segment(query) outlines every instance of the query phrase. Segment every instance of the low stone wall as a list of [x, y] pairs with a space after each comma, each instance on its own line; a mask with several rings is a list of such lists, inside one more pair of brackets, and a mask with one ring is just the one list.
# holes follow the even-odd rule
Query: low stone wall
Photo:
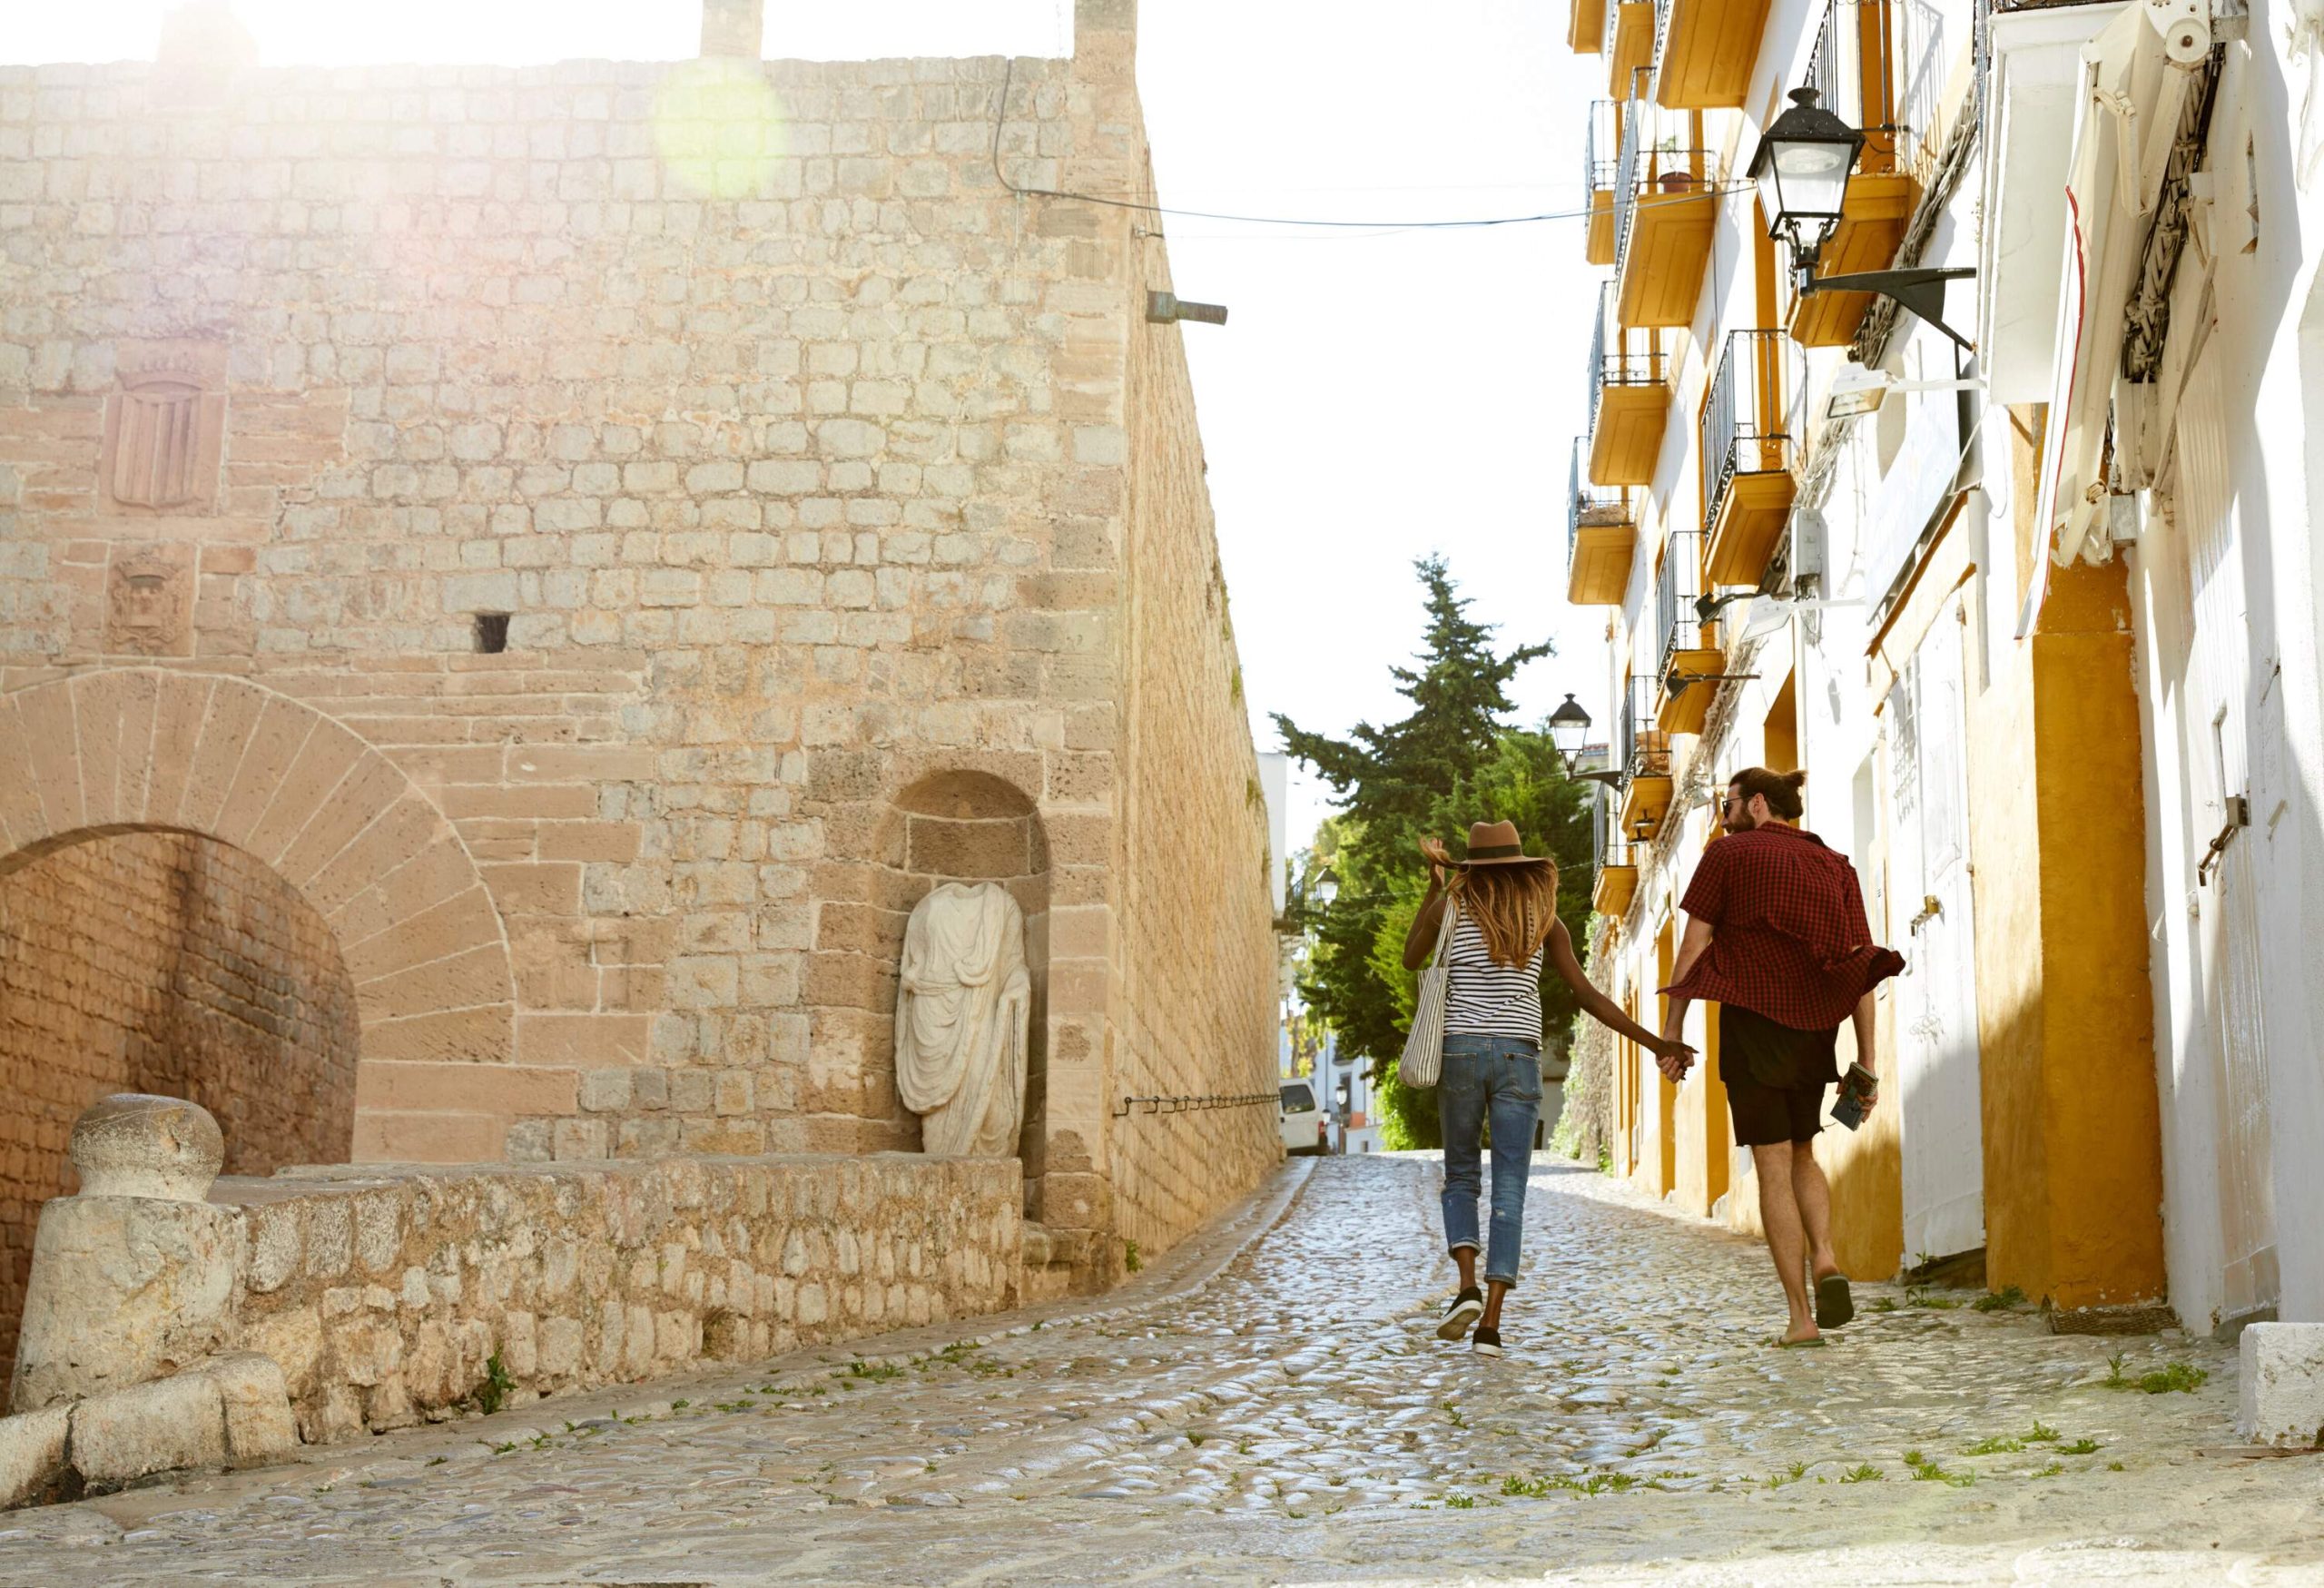
[[707, 1360], [751, 1361], [809, 1345], [1000, 1310], [1016, 1303], [1022, 1236], [1019, 1160], [878, 1155], [694, 1159], [584, 1165], [300, 1169], [266, 1179], [221, 1179], [209, 1199], [236, 1210], [244, 1230], [228, 1333], [231, 1348], [262, 1353], [281, 1365], [303, 1439], [312, 1444], [412, 1424], [491, 1402], [496, 1356], [502, 1394], [513, 1402], [580, 1386], [649, 1379]]

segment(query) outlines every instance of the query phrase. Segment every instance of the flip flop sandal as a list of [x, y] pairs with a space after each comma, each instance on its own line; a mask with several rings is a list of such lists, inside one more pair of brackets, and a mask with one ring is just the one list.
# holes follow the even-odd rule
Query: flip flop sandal
[[1777, 1348], [1818, 1348], [1826, 1346], [1826, 1340], [1820, 1336], [1799, 1341], [1787, 1341], [1779, 1336], [1770, 1336], [1767, 1343]]
[[1836, 1273], [1817, 1280], [1815, 1315], [1818, 1329], [1840, 1327], [1850, 1322], [1855, 1315], [1848, 1280], [1844, 1275]]

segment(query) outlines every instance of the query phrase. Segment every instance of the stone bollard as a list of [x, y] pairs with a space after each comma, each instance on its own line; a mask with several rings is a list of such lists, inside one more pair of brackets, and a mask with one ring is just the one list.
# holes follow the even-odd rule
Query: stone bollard
[[2324, 1322], [2258, 1322], [2248, 1325], [2240, 1336], [2239, 1431], [2256, 1444], [2289, 1448], [2324, 1449]]
[[239, 1218], [203, 1200], [222, 1163], [223, 1139], [212, 1116], [194, 1103], [165, 1097], [122, 1093], [100, 1100], [83, 1113], [74, 1127], [68, 1152], [83, 1180], [79, 1194], [46, 1202], [40, 1216], [17, 1347], [10, 1409], [26, 1412], [150, 1381], [182, 1369], [222, 1348], [238, 1261]]

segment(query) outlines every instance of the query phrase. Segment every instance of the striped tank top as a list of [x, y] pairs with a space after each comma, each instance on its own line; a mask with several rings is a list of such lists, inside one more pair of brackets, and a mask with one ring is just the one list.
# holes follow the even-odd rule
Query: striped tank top
[[1480, 927], [1464, 912], [1459, 915], [1447, 953], [1448, 976], [1444, 1030], [1448, 1035], [1492, 1035], [1521, 1039], [1539, 1045], [1543, 1034], [1539, 987], [1543, 951], [1538, 947], [1524, 967], [1512, 967], [1494, 962]]

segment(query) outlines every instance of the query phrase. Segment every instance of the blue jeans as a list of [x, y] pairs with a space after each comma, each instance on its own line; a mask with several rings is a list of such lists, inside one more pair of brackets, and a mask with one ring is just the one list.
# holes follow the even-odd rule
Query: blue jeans
[[1482, 1132], [1490, 1118], [1492, 1162], [1492, 1200], [1484, 1280], [1513, 1285], [1517, 1278], [1522, 1235], [1524, 1201], [1541, 1090], [1538, 1044], [1510, 1037], [1449, 1033], [1444, 1038], [1438, 1101], [1445, 1152], [1442, 1207], [1449, 1251], [1478, 1248]]

